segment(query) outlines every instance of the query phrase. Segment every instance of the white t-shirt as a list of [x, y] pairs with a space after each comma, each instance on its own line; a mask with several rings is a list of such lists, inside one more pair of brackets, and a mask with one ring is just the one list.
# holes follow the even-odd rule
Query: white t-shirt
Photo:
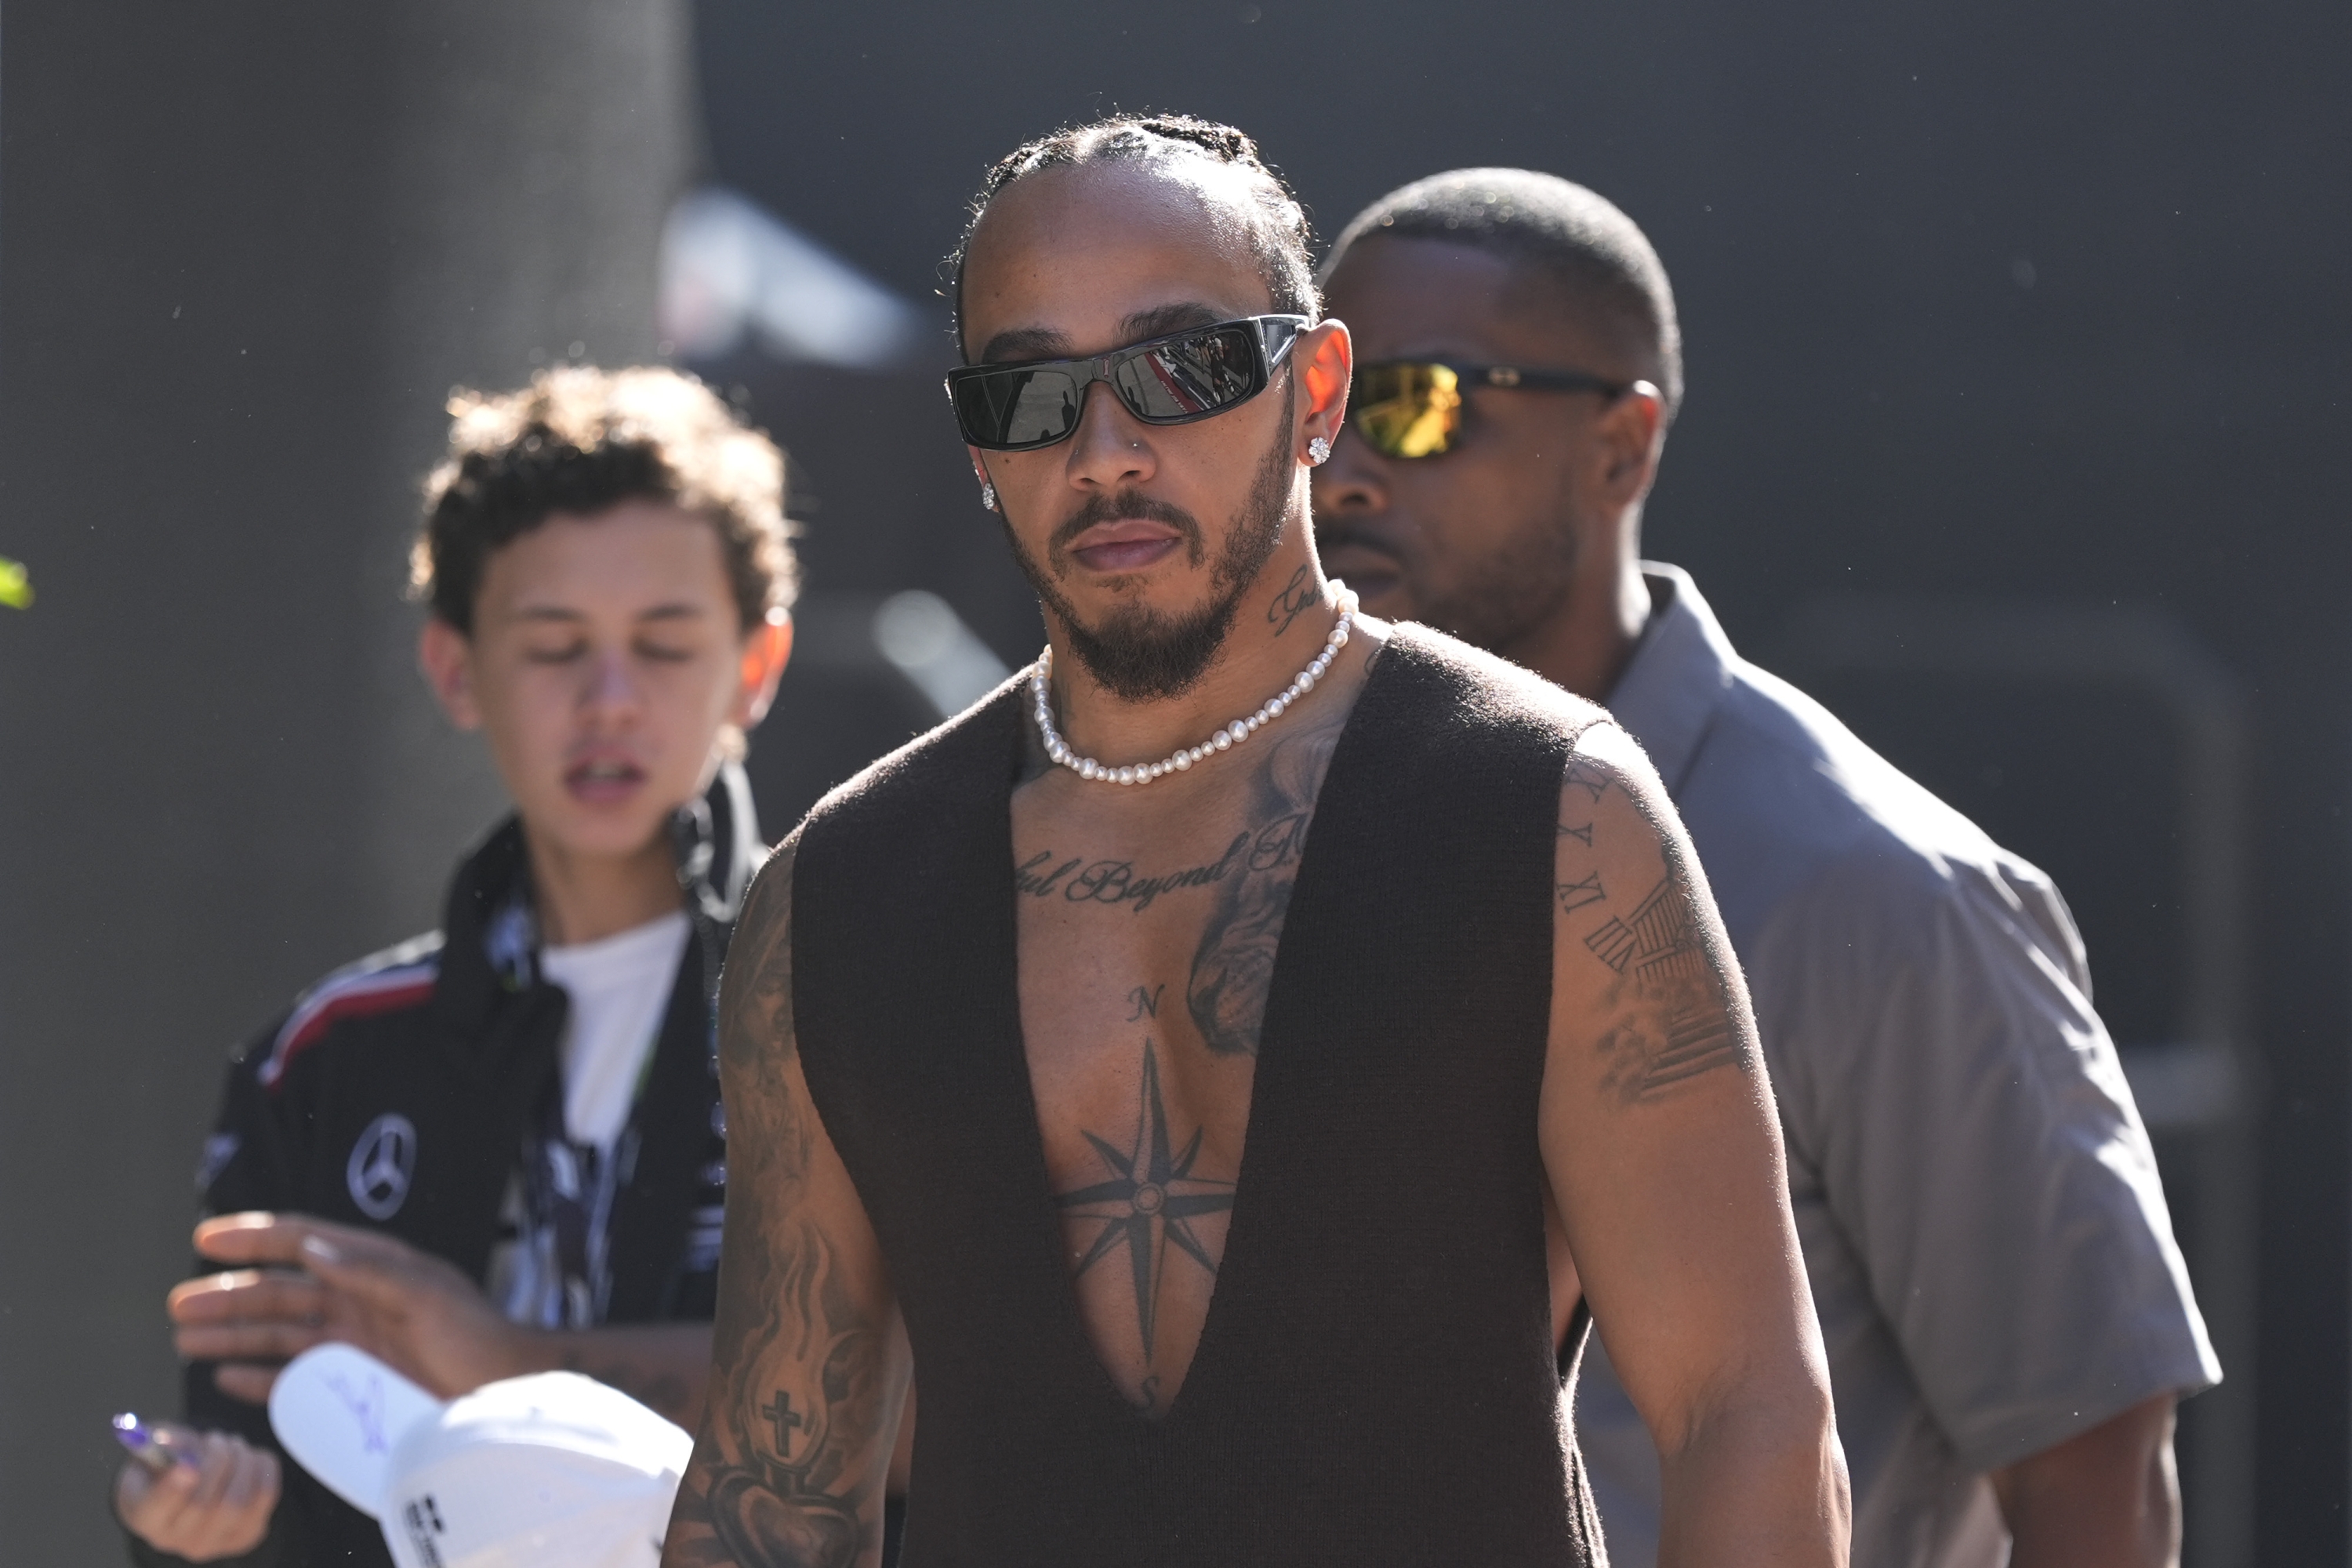
[[576, 1142], [594, 1145], [608, 1161], [635, 1100], [690, 933], [688, 916], [679, 910], [647, 923], [592, 942], [543, 948], [540, 959], [542, 974], [567, 993], [570, 1004], [561, 1056], [567, 1133]]

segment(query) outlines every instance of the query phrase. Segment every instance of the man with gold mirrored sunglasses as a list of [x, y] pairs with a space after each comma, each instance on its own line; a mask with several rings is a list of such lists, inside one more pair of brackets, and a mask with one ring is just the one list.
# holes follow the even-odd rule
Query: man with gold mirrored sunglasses
[[[1322, 269], [1329, 311], [1351, 328], [1357, 355], [1347, 425], [1312, 487], [1322, 561], [1382, 617], [1422, 621], [1517, 661], [1609, 708], [1648, 751], [1685, 821], [1748, 977], [1786, 1136], [1790, 1195], [1826, 1345], [1853, 1498], [1853, 1562], [1896, 1568], [2171, 1563], [2179, 1559], [2179, 1506], [2170, 1458], [2174, 1403], [2219, 1376], [2172, 1236], [2150, 1149], [2090, 994], [2081, 942], [2053, 885], [1874, 754], [1818, 705], [1738, 657], [1687, 574], [1639, 559], [1641, 516], [1684, 385], [1674, 298], [1654, 251], [1627, 216], [1591, 191], [1543, 174], [1487, 168], [1437, 175], [1391, 194], [1348, 226]], [[1655, 1393], [1609, 1363], [1612, 1319], [1640, 1315], [1594, 1279], [1583, 1290], [1600, 1334], [1584, 1366], [1576, 1419], [1612, 1563], [1647, 1568], [1660, 1552], [1659, 1469], [1640, 1414]], [[1556, 1258], [1556, 1302], [1576, 1300], [1572, 1261]], [[1561, 896], [1614, 900], [1621, 889], [1577, 887]]]

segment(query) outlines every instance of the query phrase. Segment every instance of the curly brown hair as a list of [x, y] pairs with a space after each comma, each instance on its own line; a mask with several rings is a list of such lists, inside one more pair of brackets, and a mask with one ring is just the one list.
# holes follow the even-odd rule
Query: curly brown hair
[[773, 610], [789, 606], [798, 589], [797, 565], [789, 541], [796, 530], [784, 515], [784, 455], [764, 433], [751, 427], [697, 378], [666, 367], [560, 366], [542, 371], [524, 388], [494, 395], [459, 390], [447, 405], [452, 420], [446, 457], [425, 481], [424, 519], [411, 553], [412, 591], [436, 616], [468, 636], [486, 563], [498, 550], [559, 513], [590, 517], [635, 498], [667, 502], [709, 519], [718, 531], [741, 626], [748, 632]]

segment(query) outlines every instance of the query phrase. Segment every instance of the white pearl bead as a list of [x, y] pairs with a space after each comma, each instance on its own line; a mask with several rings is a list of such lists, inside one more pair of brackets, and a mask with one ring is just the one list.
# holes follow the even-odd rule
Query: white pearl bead
[[1051, 760], [1086, 779], [1131, 785], [1151, 782], [1172, 772], [1180, 772], [1246, 741], [1251, 734], [1280, 717], [1325, 676], [1347, 637], [1356, 601], [1353, 594], [1341, 594], [1341, 610], [1323, 651], [1284, 689], [1253, 713], [1223, 726], [1197, 745], [1181, 749], [1156, 763], [1112, 768], [1075, 752], [1054, 726], [1050, 696], [1051, 648], [1043, 651], [1030, 678], [1035, 719], [1045, 752]]

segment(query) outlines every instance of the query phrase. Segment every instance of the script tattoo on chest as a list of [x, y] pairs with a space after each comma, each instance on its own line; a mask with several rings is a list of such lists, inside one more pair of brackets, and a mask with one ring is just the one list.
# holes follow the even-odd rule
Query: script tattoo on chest
[[1238, 873], [1265, 868], [1281, 851], [1286, 825], [1275, 824], [1256, 833], [1239, 833], [1218, 860], [1157, 875], [1139, 873], [1133, 861], [1122, 859], [1085, 860], [1082, 857], [1059, 858], [1053, 850], [1040, 850], [1015, 868], [1015, 885], [1018, 891], [1036, 899], [1058, 895], [1069, 902], [1125, 906], [1139, 915], [1165, 893], [1217, 884]]
[[[1252, 773], [1236, 770], [1235, 786], [1246, 793], [1246, 823], [1215, 859], [1168, 870], [1142, 868], [1132, 858], [1070, 855], [1048, 847], [1028, 854], [1014, 866], [1014, 887], [1020, 896], [1121, 910], [1139, 917], [1162, 900], [1206, 889], [1213, 899], [1187, 973], [1184, 993], [1187, 1010], [1207, 1047], [1221, 1055], [1255, 1055], [1278, 944], [1321, 784], [1345, 716], [1341, 711], [1270, 742]], [[1145, 1002], [1130, 996], [1136, 1020], [1159, 1015], [1157, 994]]]

